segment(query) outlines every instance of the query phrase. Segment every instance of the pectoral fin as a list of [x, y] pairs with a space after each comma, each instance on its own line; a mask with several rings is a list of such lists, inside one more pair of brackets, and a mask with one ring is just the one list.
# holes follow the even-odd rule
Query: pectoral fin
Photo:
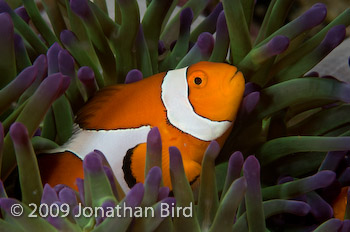
[[[123, 164], [124, 178], [130, 188], [135, 184], [140, 182], [144, 183], [145, 177], [144, 173], [145, 171], [146, 149], [147, 147], [146, 143], [142, 143], [129, 150], [124, 158]], [[198, 178], [200, 174], [201, 170], [201, 166], [196, 162], [188, 159], [184, 159], [183, 163], [186, 175], [190, 184], [194, 183]], [[162, 172], [163, 182], [164, 186], [168, 186], [171, 190], [172, 188], [170, 175], [169, 164], [169, 155], [168, 151], [163, 151], [162, 160]]]
[[139, 144], [133, 148], [129, 149], [126, 154], [123, 161], [123, 165], [122, 167], [124, 174], [124, 178], [129, 187], [130, 188], [137, 183], [142, 182], [143, 184], [144, 180], [144, 176], [146, 152], [146, 143], [141, 143], [143, 144]]

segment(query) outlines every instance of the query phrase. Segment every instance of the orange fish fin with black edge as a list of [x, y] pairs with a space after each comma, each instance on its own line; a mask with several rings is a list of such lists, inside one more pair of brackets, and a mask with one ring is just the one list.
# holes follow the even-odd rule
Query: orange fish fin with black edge
[[[135, 184], [141, 182], [143, 183], [145, 179], [145, 174], [144, 176], [145, 169], [146, 153], [147, 145], [146, 143], [142, 143], [133, 148], [128, 150], [123, 162], [123, 169], [125, 177], [124, 178], [130, 188]], [[194, 183], [199, 177], [201, 170], [200, 164], [194, 161], [188, 159], [184, 159], [183, 162], [185, 173], [187, 177], [190, 184]], [[169, 153], [163, 151], [162, 158], [162, 174], [163, 182], [164, 186], [168, 186], [171, 190], [172, 188], [170, 175], [169, 158]]]
[[[124, 178], [130, 188], [135, 184], [140, 182], [144, 183], [145, 177], [144, 173], [145, 169], [146, 155], [147, 145], [146, 143], [142, 143], [133, 148], [128, 151], [126, 156], [124, 157], [123, 168], [124, 173], [125, 177]], [[168, 186], [172, 190], [171, 183], [169, 165], [169, 156], [168, 152], [162, 151], [162, 177], [164, 186]]]
[[143, 183], [145, 178], [144, 173], [145, 168], [146, 148], [146, 143], [141, 143], [143, 144], [139, 144], [133, 148], [129, 149], [126, 154], [123, 161], [123, 165], [122, 167], [124, 174], [124, 178], [129, 187], [130, 188], [137, 183], [141, 182]]
[[[145, 177], [144, 173], [145, 169], [146, 155], [147, 145], [146, 143], [142, 143], [131, 149], [127, 153], [124, 159], [123, 168], [125, 179], [127, 183], [130, 188], [135, 184], [140, 182], [144, 183]], [[172, 190], [171, 183], [169, 165], [169, 156], [168, 152], [162, 151], [162, 177], [164, 186], [168, 186]]]
[[76, 178], [83, 178], [83, 169], [82, 160], [72, 153], [68, 152], [61, 152], [63, 153], [45, 154], [40, 154], [37, 156], [42, 182], [43, 184], [47, 183], [53, 186], [60, 184], [64, 184], [76, 190], [78, 190], [76, 183]]

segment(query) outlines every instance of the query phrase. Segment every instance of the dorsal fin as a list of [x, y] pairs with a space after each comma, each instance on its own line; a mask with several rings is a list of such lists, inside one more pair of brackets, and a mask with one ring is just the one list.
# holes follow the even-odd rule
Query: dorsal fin
[[77, 115], [76, 121], [82, 129], [91, 129], [98, 130], [103, 129], [105, 130], [118, 129], [137, 128], [141, 126], [155, 124], [165, 119], [165, 110], [160, 98], [161, 84], [165, 73], [160, 73], [137, 82], [126, 84], [115, 85], [101, 89], [97, 94], [90, 99]]

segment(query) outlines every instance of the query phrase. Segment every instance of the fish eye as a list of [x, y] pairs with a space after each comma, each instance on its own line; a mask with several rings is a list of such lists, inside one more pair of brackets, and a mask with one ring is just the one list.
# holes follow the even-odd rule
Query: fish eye
[[208, 77], [206, 73], [200, 70], [195, 70], [188, 74], [188, 83], [189, 87], [199, 89], [203, 88], [206, 86], [208, 79]]
[[202, 78], [198, 77], [196, 77], [194, 78], [194, 82], [196, 85], [200, 85], [202, 82]]

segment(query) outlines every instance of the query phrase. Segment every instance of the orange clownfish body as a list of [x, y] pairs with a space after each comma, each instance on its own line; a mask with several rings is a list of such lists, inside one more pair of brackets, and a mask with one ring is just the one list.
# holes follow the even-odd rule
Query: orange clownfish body
[[[222, 63], [200, 62], [191, 66], [158, 74], [134, 83], [106, 87], [97, 93], [81, 110], [78, 114], [76, 122], [79, 127], [70, 140], [54, 152], [67, 152], [48, 156], [47, 161], [56, 159], [58, 163], [55, 167], [46, 168], [43, 180], [52, 184], [63, 183], [72, 186], [76, 177], [82, 177], [81, 161], [75, 157], [82, 159], [87, 154], [95, 149], [102, 151], [110, 164], [123, 190], [127, 191], [134, 183], [144, 181], [144, 172], [147, 134], [152, 127], [158, 127], [162, 141], [162, 165], [164, 185], [171, 187], [169, 168], [169, 159], [168, 146], [176, 146], [181, 152], [186, 175], [190, 182], [196, 179], [200, 174], [202, 157], [210, 141], [217, 140], [222, 146], [231, 128], [242, 100], [245, 84], [242, 73], [237, 71], [236, 67]], [[44, 158], [40, 167], [48, 167]], [[67, 171], [67, 164], [73, 173]], [[61, 166], [65, 171], [56, 170]], [[69, 183], [61, 178], [69, 179]]]

